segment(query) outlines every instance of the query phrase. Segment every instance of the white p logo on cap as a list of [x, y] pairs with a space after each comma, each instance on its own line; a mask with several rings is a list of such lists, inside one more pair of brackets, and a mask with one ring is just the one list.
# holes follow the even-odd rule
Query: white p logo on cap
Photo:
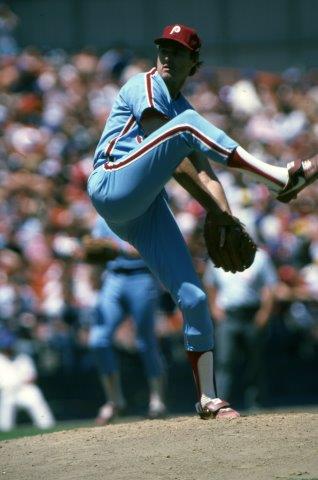
[[175, 25], [170, 32], [170, 34], [177, 33], [179, 33], [181, 31], [181, 27], [179, 25]]

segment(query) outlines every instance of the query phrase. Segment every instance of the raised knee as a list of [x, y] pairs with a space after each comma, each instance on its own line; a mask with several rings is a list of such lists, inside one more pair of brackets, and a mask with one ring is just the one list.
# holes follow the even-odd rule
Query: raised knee
[[194, 311], [199, 310], [206, 305], [207, 301], [207, 296], [205, 292], [199, 287], [193, 284], [189, 283], [183, 283], [179, 291], [178, 300], [179, 306], [182, 311]]

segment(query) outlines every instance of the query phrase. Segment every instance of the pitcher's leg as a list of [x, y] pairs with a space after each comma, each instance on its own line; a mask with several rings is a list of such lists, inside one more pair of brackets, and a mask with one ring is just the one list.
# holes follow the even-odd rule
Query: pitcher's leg
[[[181, 136], [192, 150], [199, 151], [211, 158], [214, 161], [228, 167], [238, 169], [264, 184], [270, 189], [277, 193], [282, 192], [284, 187], [294, 188], [298, 193], [304, 186], [297, 186], [297, 177], [294, 182], [288, 182], [291, 176], [299, 176], [303, 178], [301, 184], [308, 185], [314, 181], [318, 175], [318, 156], [306, 161], [293, 162], [296, 164], [288, 168], [275, 166], [262, 161], [251, 155], [242, 148], [223, 131], [217, 128], [194, 110], [187, 110], [173, 119], [163, 127], [152, 134], [147, 140], [151, 146], [156, 145], [160, 142], [170, 142], [176, 136]], [[133, 154], [133, 159], [137, 156]], [[144, 150], [148, 149], [145, 145]], [[283, 199], [280, 201], [289, 201]], [[128, 161], [127, 157], [124, 162]]]
[[159, 195], [144, 215], [124, 225], [110, 224], [111, 228], [120, 236], [131, 243], [138, 250], [153, 273], [167, 289], [182, 312], [184, 321], [184, 337], [186, 350], [201, 351], [213, 349], [213, 328], [206, 295], [193, 266], [192, 260], [184, 240], [163, 195]]
[[288, 169], [272, 166], [258, 160], [249, 154], [239, 155], [235, 154], [236, 150], [240, 151], [236, 142], [193, 110], [188, 109], [154, 132], [137, 147], [119, 161], [106, 163], [104, 167], [99, 167], [99, 173], [91, 175], [88, 184], [88, 190], [95, 207], [100, 214], [112, 221], [123, 222], [141, 215], [145, 212], [165, 185], [184, 158], [194, 151], [199, 151], [208, 156], [214, 161], [233, 168], [240, 168], [277, 192], [282, 191], [288, 180]]
[[172, 120], [152, 134], [138, 147], [120, 160], [114, 163], [109, 162], [96, 173], [91, 174], [88, 184], [88, 190], [94, 205], [100, 215], [113, 222], [124, 222], [142, 215], [150, 206], [172, 176], [179, 164], [192, 152], [196, 150], [201, 151], [216, 161], [225, 165], [231, 153], [237, 144], [223, 132], [215, 127], [193, 110], [187, 110]]
[[198, 391], [199, 399], [196, 409], [202, 418], [219, 418], [240, 416], [237, 412], [228, 407], [227, 403], [217, 398], [214, 384], [213, 349], [214, 343], [212, 322], [208, 306], [207, 296], [194, 269], [191, 258], [184, 240], [163, 195], [160, 195], [143, 216], [124, 225], [110, 225], [116, 233], [134, 245], [145, 260], [149, 267], [168, 290], [181, 310], [184, 321], [184, 341], [197, 383], [201, 387]]

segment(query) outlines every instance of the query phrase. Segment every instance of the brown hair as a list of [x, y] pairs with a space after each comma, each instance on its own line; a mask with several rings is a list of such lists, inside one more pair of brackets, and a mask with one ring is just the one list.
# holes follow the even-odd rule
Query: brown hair
[[200, 52], [198, 51], [194, 52], [192, 52], [191, 55], [193, 59], [196, 63], [192, 68], [190, 71], [189, 76], [193, 76], [199, 69], [203, 63], [204, 62], [200, 60]]

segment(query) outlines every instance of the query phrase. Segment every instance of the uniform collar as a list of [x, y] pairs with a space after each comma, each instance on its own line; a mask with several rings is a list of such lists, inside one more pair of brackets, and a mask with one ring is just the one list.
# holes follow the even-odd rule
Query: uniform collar
[[167, 86], [163, 79], [158, 72], [157, 69], [156, 69], [154, 73], [154, 78], [163, 88], [167, 94], [171, 102], [175, 102], [179, 100], [183, 97], [182, 93], [180, 91], [179, 93], [177, 97], [178, 98], [173, 99], [171, 96]]

